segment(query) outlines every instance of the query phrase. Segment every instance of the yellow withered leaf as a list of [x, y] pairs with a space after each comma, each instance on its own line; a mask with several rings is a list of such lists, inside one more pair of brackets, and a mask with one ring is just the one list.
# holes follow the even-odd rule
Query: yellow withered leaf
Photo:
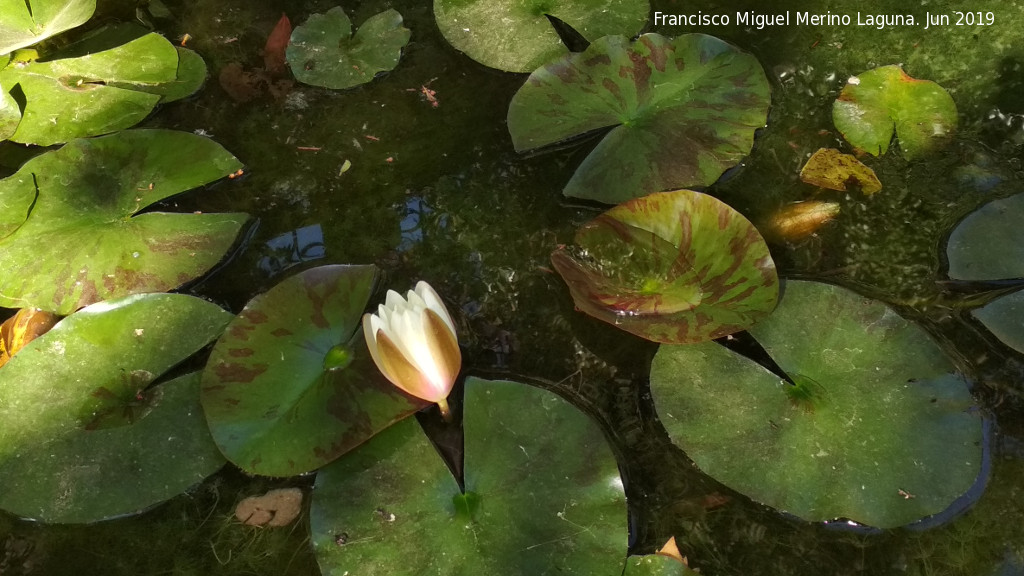
[[820, 187], [834, 190], [845, 191], [853, 187], [857, 187], [866, 195], [871, 195], [881, 190], [882, 186], [874, 171], [862, 163], [854, 156], [842, 153], [835, 149], [829, 148], [821, 148], [810, 157], [800, 172], [800, 177], [803, 182]]
[[33, 308], [25, 308], [19, 310], [16, 314], [0, 324], [0, 366], [4, 365], [15, 354], [22, 348], [34, 339], [50, 330], [56, 324], [60, 317], [48, 312]]

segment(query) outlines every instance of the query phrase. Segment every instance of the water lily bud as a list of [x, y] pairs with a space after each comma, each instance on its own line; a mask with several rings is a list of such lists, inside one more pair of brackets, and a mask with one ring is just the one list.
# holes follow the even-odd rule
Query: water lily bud
[[409, 394], [438, 404], [445, 419], [449, 416], [447, 399], [461, 366], [461, 356], [453, 321], [437, 294], [426, 282], [421, 281], [404, 298], [392, 289], [387, 292], [385, 304], [380, 305], [376, 314], [364, 314], [363, 326], [366, 343], [375, 363], [388, 380]]

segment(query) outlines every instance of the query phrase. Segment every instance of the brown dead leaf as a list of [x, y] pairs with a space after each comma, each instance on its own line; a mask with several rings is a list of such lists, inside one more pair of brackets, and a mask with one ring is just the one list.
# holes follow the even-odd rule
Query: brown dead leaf
[[262, 496], [251, 496], [240, 501], [236, 507], [235, 516], [239, 521], [252, 526], [284, 526], [295, 520], [301, 511], [302, 499], [302, 491], [297, 488], [272, 489]]

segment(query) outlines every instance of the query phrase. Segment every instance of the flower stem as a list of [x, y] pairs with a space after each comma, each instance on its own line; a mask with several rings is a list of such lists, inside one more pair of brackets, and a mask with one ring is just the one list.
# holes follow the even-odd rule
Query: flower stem
[[451, 422], [451, 412], [448, 405], [446, 397], [445, 399], [438, 400], [437, 404], [440, 410], [442, 418], [446, 422]]

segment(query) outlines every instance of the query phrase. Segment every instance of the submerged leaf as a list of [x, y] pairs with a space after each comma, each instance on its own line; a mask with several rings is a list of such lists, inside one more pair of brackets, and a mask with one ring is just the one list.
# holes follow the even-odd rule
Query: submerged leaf
[[836, 217], [840, 211], [840, 205], [835, 202], [813, 201], [805, 201], [787, 205], [779, 209], [763, 222], [759, 227], [767, 240], [774, 242], [793, 242], [807, 237], [813, 234], [821, 227]]
[[650, 8], [648, 0], [435, 0], [434, 13], [438, 27], [448, 42], [454, 47], [484, 65], [512, 72], [529, 72], [541, 65], [567, 53], [567, 49], [550, 21], [552, 17], [566, 23], [590, 42], [609, 35], [634, 36], [645, 26]]
[[594, 42], [585, 52], [567, 55], [534, 71], [510, 102], [507, 122], [516, 151], [536, 149], [598, 130], [611, 128], [594, 150], [585, 159], [563, 191], [565, 195], [613, 204], [654, 192], [681, 187], [710, 185], [751, 150], [755, 130], [765, 125], [770, 89], [757, 59], [718, 39], [704, 34], [686, 34], [673, 40], [656, 34], [645, 34], [632, 43], [622, 36], [604, 37]]
[[869, 196], [881, 190], [882, 186], [874, 171], [851, 155], [840, 153], [837, 149], [827, 148], [821, 148], [810, 157], [801, 170], [800, 177], [803, 182], [820, 187], [834, 190], [845, 191], [852, 186]]
[[290, 21], [286, 14], [283, 14], [268, 37], [267, 41], [264, 48], [264, 68], [270, 74], [279, 75], [285, 73], [286, 69], [286, 48], [289, 42], [292, 32], [292, 26]]
[[945, 144], [951, 137], [957, 126], [957, 110], [954, 101], [944, 89], [934, 82], [912, 78], [895, 64], [870, 70], [850, 79], [839, 95], [833, 107], [833, 122], [850, 144], [876, 156], [886, 153], [894, 132], [906, 157], [911, 158], [920, 156]]
[[613, 208], [581, 228], [576, 234], [577, 252], [563, 247], [552, 254], [552, 263], [568, 285], [577, 308], [590, 315], [646, 339], [666, 343], [690, 343], [713, 339], [744, 330], [773, 310], [778, 294], [778, 277], [767, 246], [753, 225], [737, 212], [711, 196], [685, 189], [640, 197]]
[[884, 529], [899, 526], [942, 511], [968, 490], [978, 477], [982, 462], [982, 420], [965, 382], [952, 362], [924, 331], [881, 304], [838, 287], [813, 282], [787, 281], [777, 311], [749, 330], [788, 379], [716, 343], [660, 347], [651, 367], [651, 389], [655, 405], [671, 439], [707, 474], [746, 496], [813, 522], [844, 517]]
[[296, 79], [303, 83], [334, 89], [345, 89], [369, 82], [379, 73], [390, 71], [397, 66], [403, 47], [408, 43], [411, 32], [403, 26], [402, 16], [392, 8], [366, 20], [353, 36], [351, 22], [341, 7], [335, 7], [322, 14], [312, 14], [304, 24], [294, 28], [286, 53], [288, 62]]
[[0, 219], [0, 249], [4, 264], [0, 277], [0, 307], [35, 307], [65, 315], [94, 302], [134, 293], [170, 290], [203, 274], [224, 257], [247, 218], [245, 214], [183, 214], [143, 211], [148, 206], [236, 171], [242, 165], [224, 149], [210, 139], [188, 133], [160, 130], [137, 130], [91, 139], [80, 139], [27, 161], [15, 174], [0, 182], [0, 207], [15, 205], [17, 215], [27, 202], [33, 208], [22, 224], [3, 237], [5, 220]]

